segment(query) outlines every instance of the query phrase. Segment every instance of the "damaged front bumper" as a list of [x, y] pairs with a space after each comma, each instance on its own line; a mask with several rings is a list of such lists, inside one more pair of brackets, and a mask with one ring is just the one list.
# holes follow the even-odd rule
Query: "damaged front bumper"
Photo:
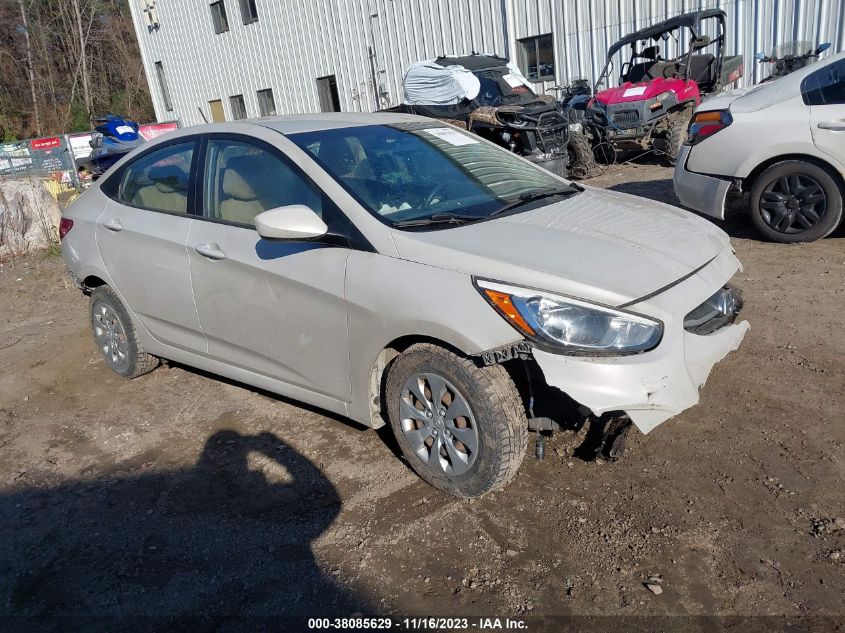
[[621, 411], [627, 414], [640, 431], [647, 433], [663, 422], [696, 404], [699, 399], [699, 392], [714, 365], [739, 346], [749, 328], [748, 322], [731, 323], [707, 335], [694, 334], [684, 329], [683, 317], [713, 294], [713, 290], [723, 286], [741, 266], [728, 246], [721, 254], [693, 276], [659, 294], [625, 307], [632, 311], [660, 318], [665, 327], [663, 340], [655, 349], [638, 355], [613, 357], [601, 356], [590, 357], [559, 355], [535, 349], [533, 355], [549, 385], [560, 389], [598, 416], [610, 412]]

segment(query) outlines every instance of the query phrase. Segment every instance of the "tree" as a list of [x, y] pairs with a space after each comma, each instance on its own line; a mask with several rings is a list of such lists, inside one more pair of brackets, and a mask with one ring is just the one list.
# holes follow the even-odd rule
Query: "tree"
[[123, 114], [141, 121], [154, 120], [154, 115], [127, 0], [0, 0], [0, 67], [6, 69], [0, 94], [0, 138], [12, 137], [25, 138], [45, 134], [54, 134], [91, 129], [91, 117], [111, 113]]

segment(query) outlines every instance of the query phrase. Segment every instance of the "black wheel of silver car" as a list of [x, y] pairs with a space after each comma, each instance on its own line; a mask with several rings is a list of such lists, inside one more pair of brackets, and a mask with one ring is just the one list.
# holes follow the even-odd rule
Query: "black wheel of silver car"
[[478, 497], [507, 483], [515, 475], [524, 456], [527, 440], [527, 422], [521, 400], [511, 379], [502, 366], [480, 368], [471, 361], [435, 345], [421, 344], [411, 347], [393, 361], [387, 377], [386, 398], [390, 422], [403, 453], [417, 474], [433, 486], [460, 497]]
[[144, 352], [142, 347], [136, 336], [135, 330], [128, 313], [115, 292], [109, 286], [100, 286], [92, 292], [90, 301], [92, 332], [100, 352], [109, 367], [119, 375], [130, 378], [134, 378], [153, 370], [159, 363], [159, 359]]
[[788, 243], [813, 241], [825, 237], [837, 228], [842, 218], [843, 209], [842, 190], [832, 175], [821, 166], [804, 161], [792, 160], [775, 164], [764, 171], [754, 182], [751, 192], [751, 215], [756, 228], [769, 240]]

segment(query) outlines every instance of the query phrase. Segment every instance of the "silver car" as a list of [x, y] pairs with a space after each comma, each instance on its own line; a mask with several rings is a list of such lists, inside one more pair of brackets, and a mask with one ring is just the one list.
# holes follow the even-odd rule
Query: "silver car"
[[151, 371], [163, 357], [341, 414], [374, 428], [389, 423], [411, 467], [430, 484], [461, 497], [477, 497], [510, 481], [523, 459], [529, 428], [544, 431], [589, 423], [599, 429], [631, 420], [643, 433], [694, 404], [713, 365], [738, 346], [749, 325], [735, 321], [742, 302], [728, 282], [740, 267], [726, 235], [706, 221], [672, 207], [621, 194], [576, 186], [490, 143], [439, 122], [406, 115], [331, 114], [289, 117], [194, 127], [158, 139], [128, 155], [65, 211], [61, 225], [64, 258], [77, 285], [89, 296], [93, 336], [108, 366], [129, 379]]

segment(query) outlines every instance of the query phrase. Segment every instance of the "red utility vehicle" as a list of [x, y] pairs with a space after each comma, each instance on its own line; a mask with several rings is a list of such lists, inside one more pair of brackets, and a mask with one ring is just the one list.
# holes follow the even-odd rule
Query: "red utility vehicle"
[[[718, 8], [681, 15], [633, 33], [613, 44], [608, 51], [606, 64], [595, 86], [595, 95], [586, 108], [585, 124], [597, 153], [615, 157], [619, 153], [655, 149], [660, 151], [671, 165], [676, 160], [694, 109], [706, 95], [719, 92], [743, 76], [743, 57], [725, 55], [725, 32], [726, 14]], [[614, 71], [614, 57], [629, 44], [631, 54], [620, 70], [620, 86], [609, 88], [609, 77]], [[674, 55], [666, 58], [661, 55], [674, 51]]]

